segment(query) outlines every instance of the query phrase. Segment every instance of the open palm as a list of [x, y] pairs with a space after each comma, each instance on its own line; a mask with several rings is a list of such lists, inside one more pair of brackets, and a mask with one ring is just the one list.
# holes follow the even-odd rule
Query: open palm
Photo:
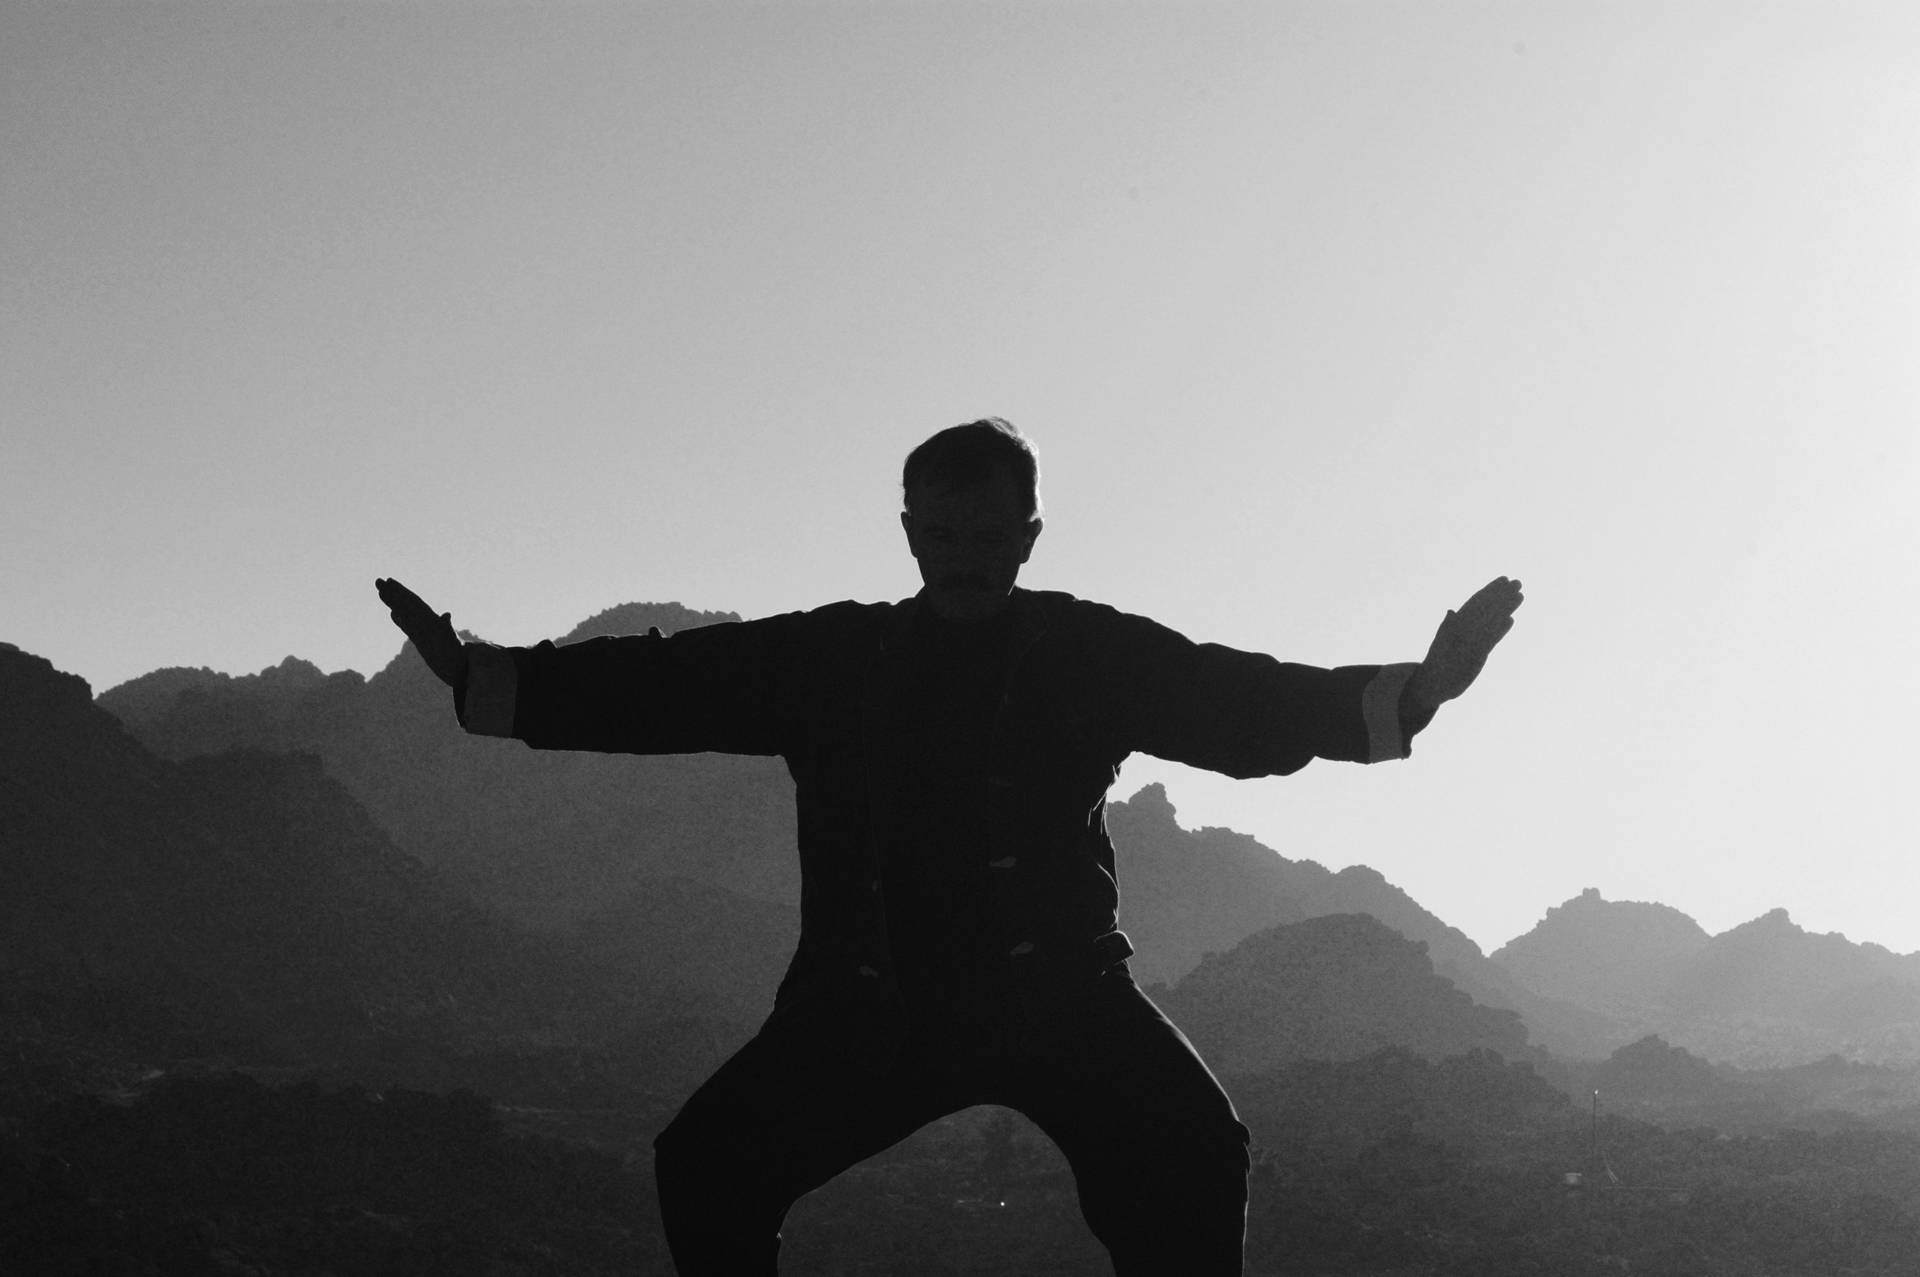
[[1475, 681], [1492, 649], [1513, 626], [1513, 615], [1524, 599], [1519, 581], [1502, 576], [1490, 582], [1472, 595], [1458, 610], [1448, 612], [1439, 627], [1414, 682], [1413, 694], [1430, 708], [1460, 695]]
[[450, 686], [455, 686], [465, 677], [467, 665], [466, 652], [451, 624], [450, 613], [438, 614], [420, 597], [395, 579], [382, 577], [375, 582], [379, 596], [389, 609], [393, 622], [402, 630], [435, 675]]

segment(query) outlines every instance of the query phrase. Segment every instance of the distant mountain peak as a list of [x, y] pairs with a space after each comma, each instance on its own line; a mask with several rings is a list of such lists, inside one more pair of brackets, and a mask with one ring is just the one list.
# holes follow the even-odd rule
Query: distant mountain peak
[[1296, 1059], [1352, 1059], [1392, 1044], [1434, 1059], [1485, 1047], [1513, 1060], [1530, 1056], [1529, 1038], [1517, 1012], [1483, 1006], [1434, 969], [1427, 942], [1409, 939], [1368, 914], [1325, 914], [1253, 933], [1228, 952], [1212, 955], [1157, 999], [1219, 1071], [1244, 1074]]
[[290, 654], [276, 665], [263, 668], [257, 676], [264, 682], [270, 683], [287, 682], [307, 683], [323, 681], [325, 676], [318, 666], [309, 661]]
[[1491, 964], [1469, 938], [1431, 914], [1372, 867], [1356, 864], [1336, 873], [1313, 861], [1288, 859], [1252, 836], [1223, 827], [1181, 828], [1165, 785], [1150, 782], [1124, 801], [1108, 802], [1107, 824], [1115, 846], [1121, 925], [1135, 942], [1133, 972], [1144, 984], [1170, 983], [1193, 969], [1206, 953], [1223, 953], [1258, 931], [1323, 915], [1364, 914], [1429, 947], [1431, 965], [1484, 1001], [1505, 1005], [1514, 985], [1504, 972]]
[[557, 642], [569, 643], [606, 635], [643, 634], [656, 627], [664, 634], [721, 623], [738, 622], [742, 619], [738, 613], [722, 611], [699, 611], [675, 602], [658, 603], [630, 602], [606, 609], [586, 619]]
[[88, 705], [92, 701], [91, 687], [81, 676], [59, 670], [51, 661], [6, 642], [0, 642], [0, 676], [4, 676], [4, 686], [10, 697], [32, 695], [35, 700], [49, 703]]
[[1388, 879], [1378, 870], [1369, 865], [1357, 863], [1342, 868], [1335, 876], [1352, 884], [1386, 887], [1391, 885]]
[[0, 641], [0, 789], [15, 785], [27, 789], [57, 782], [65, 791], [80, 778], [152, 778], [154, 761], [114, 717], [95, 706], [90, 686], [83, 677], [58, 669], [49, 660]]
[[1535, 993], [1610, 1013], [1660, 1002], [1675, 965], [1704, 950], [1711, 937], [1697, 922], [1677, 909], [1658, 903], [1606, 900], [1596, 888], [1590, 887], [1547, 912], [1537, 925], [1492, 953], [1492, 959]]
[[1631, 920], [1641, 928], [1669, 929], [1688, 934], [1697, 933], [1698, 940], [1703, 942], [1709, 935], [1690, 916], [1671, 906], [1656, 902], [1606, 899], [1598, 888], [1590, 886], [1558, 905], [1549, 907], [1542, 921], [1528, 934], [1533, 935], [1554, 924], [1589, 926], [1599, 923], [1617, 925], [1623, 920]]
[[[1713, 938], [1715, 947], [1723, 949], [1759, 946], [1770, 947], [1793, 944], [1798, 941], [1815, 938], [1813, 933], [1807, 931], [1792, 920], [1788, 910], [1783, 907], [1776, 907], [1763, 914], [1720, 933]], [[1830, 938], [1844, 940], [1844, 937], [1835, 936]]]

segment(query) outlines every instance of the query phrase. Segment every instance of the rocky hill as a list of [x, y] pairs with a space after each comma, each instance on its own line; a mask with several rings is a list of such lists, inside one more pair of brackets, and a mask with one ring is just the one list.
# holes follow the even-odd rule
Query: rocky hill
[[424, 1035], [445, 1043], [467, 1031], [509, 1035], [554, 1022], [581, 983], [579, 969], [480, 916], [391, 843], [350, 794], [309, 755], [240, 750], [174, 763], [156, 758], [93, 702], [85, 682], [13, 647], [0, 646], [0, 819], [7, 872], [4, 1014], [114, 1039], [171, 1055], [215, 1054], [296, 1061], [377, 1049], [381, 1039]]
[[1397, 1045], [1433, 1060], [1483, 1049], [1517, 1061], [1536, 1057], [1518, 1013], [1482, 1006], [1436, 972], [1425, 947], [1366, 915], [1333, 914], [1259, 931], [1225, 953], [1208, 957], [1170, 989], [1155, 989], [1152, 995], [1219, 1073], [1253, 1073], [1297, 1059], [1351, 1060]]
[[1605, 900], [1591, 887], [1578, 896], [1548, 910], [1540, 923], [1490, 956], [1525, 986], [1544, 995], [1565, 998], [1606, 1013], [1633, 1016], [1665, 1002], [1675, 969], [1707, 946], [1710, 935], [1685, 914], [1664, 904]]
[[1591, 888], [1550, 911], [1533, 930], [1496, 952], [1492, 959], [1533, 991], [1579, 1003], [1605, 1017], [1610, 1048], [1652, 1035], [1711, 1060], [1754, 1068], [1781, 1068], [1835, 1055], [1865, 1063], [1892, 1064], [1920, 1061], [1920, 955], [1898, 955], [1873, 944], [1856, 944], [1839, 935], [1807, 933], [1782, 908], [1712, 937], [1681, 912], [1658, 904], [1607, 901]]
[[1222, 828], [1182, 829], [1163, 785], [1155, 783], [1108, 807], [1108, 828], [1115, 845], [1122, 900], [1121, 924], [1141, 951], [1133, 966], [1143, 981], [1171, 981], [1193, 968], [1206, 953], [1224, 951], [1259, 929], [1333, 913], [1367, 913], [1406, 937], [1426, 944], [1436, 969], [1458, 983], [1498, 997], [1512, 985], [1504, 972], [1491, 966], [1471, 938], [1432, 914], [1370, 867], [1358, 865], [1334, 872], [1315, 862], [1290, 860], [1248, 835]]
[[1372, 868], [1360, 864], [1335, 872], [1311, 860], [1290, 860], [1250, 836], [1223, 828], [1181, 829], [1163, 786], [1152, 783], [1123, 802], [1109, 802], [1107, 820], [1114, 843], [1121, 898], [1121, 925], [1137, 945], [1132, 967], [1142, 983], [1170, 983], [1186, 975], [1208, 954], [1224, 952], [1254, 933], [1274, 926], [1334, 914], [1368, 914], [1405, 938], [1424, 944], [1433, 969], [1481, 1004], [1522, 1012], [1538, 1044], [1575, 1058], [1605, 1054], [1609, 1023], [1574, 1004], [1528, 990], [1484, 956], [1471, 939], [1430, 912]]

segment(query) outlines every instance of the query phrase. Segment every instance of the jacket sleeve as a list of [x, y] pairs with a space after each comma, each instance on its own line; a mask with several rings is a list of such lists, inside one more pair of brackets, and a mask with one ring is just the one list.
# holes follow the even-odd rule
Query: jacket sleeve
[[1146, 618], [1111, 612], [1112, 634], [1098, 645], [1112, 660], [1115, 716], [1121, 747], [1242, 778], [1293, 773], [1315, 758], [1366, 763], [1408, 757], [1411, 734], [1425, 722], [1403, 711], [1404, 688], [1419, 664], [1351, 665], [1331, 669], [1293, 663], [1216, 644], [1200, 644]]
[[784, 753], [795, 738], [802, 699], [804, 614], [796, 613], [753, 621], [718, 624], [675, 633], [599, 637], [559, 646], [547, 641], [526, 649], [468, 643], [469, 673], [465, 687], [457, 690], [457, 712], [469, 733], [514, 737], [535, 748], [654, 754], [708, 752], [772, 755]]

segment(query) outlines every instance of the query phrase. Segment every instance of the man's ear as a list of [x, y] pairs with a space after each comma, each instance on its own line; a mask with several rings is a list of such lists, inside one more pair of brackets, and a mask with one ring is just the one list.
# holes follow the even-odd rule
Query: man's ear
[[901, 526], [907, 538], [910, 550], [917, 559], [917, 551], [914, 547], [914, 533], [910, 511], [902, 510], [899, 515]]
[[1028, 522], [1025, 532], [1025, 543], [1020, 562], [1025, 564], [1030, 556], [1037, 540], [1044, 527], [1044, 521], [1037, 515]]

